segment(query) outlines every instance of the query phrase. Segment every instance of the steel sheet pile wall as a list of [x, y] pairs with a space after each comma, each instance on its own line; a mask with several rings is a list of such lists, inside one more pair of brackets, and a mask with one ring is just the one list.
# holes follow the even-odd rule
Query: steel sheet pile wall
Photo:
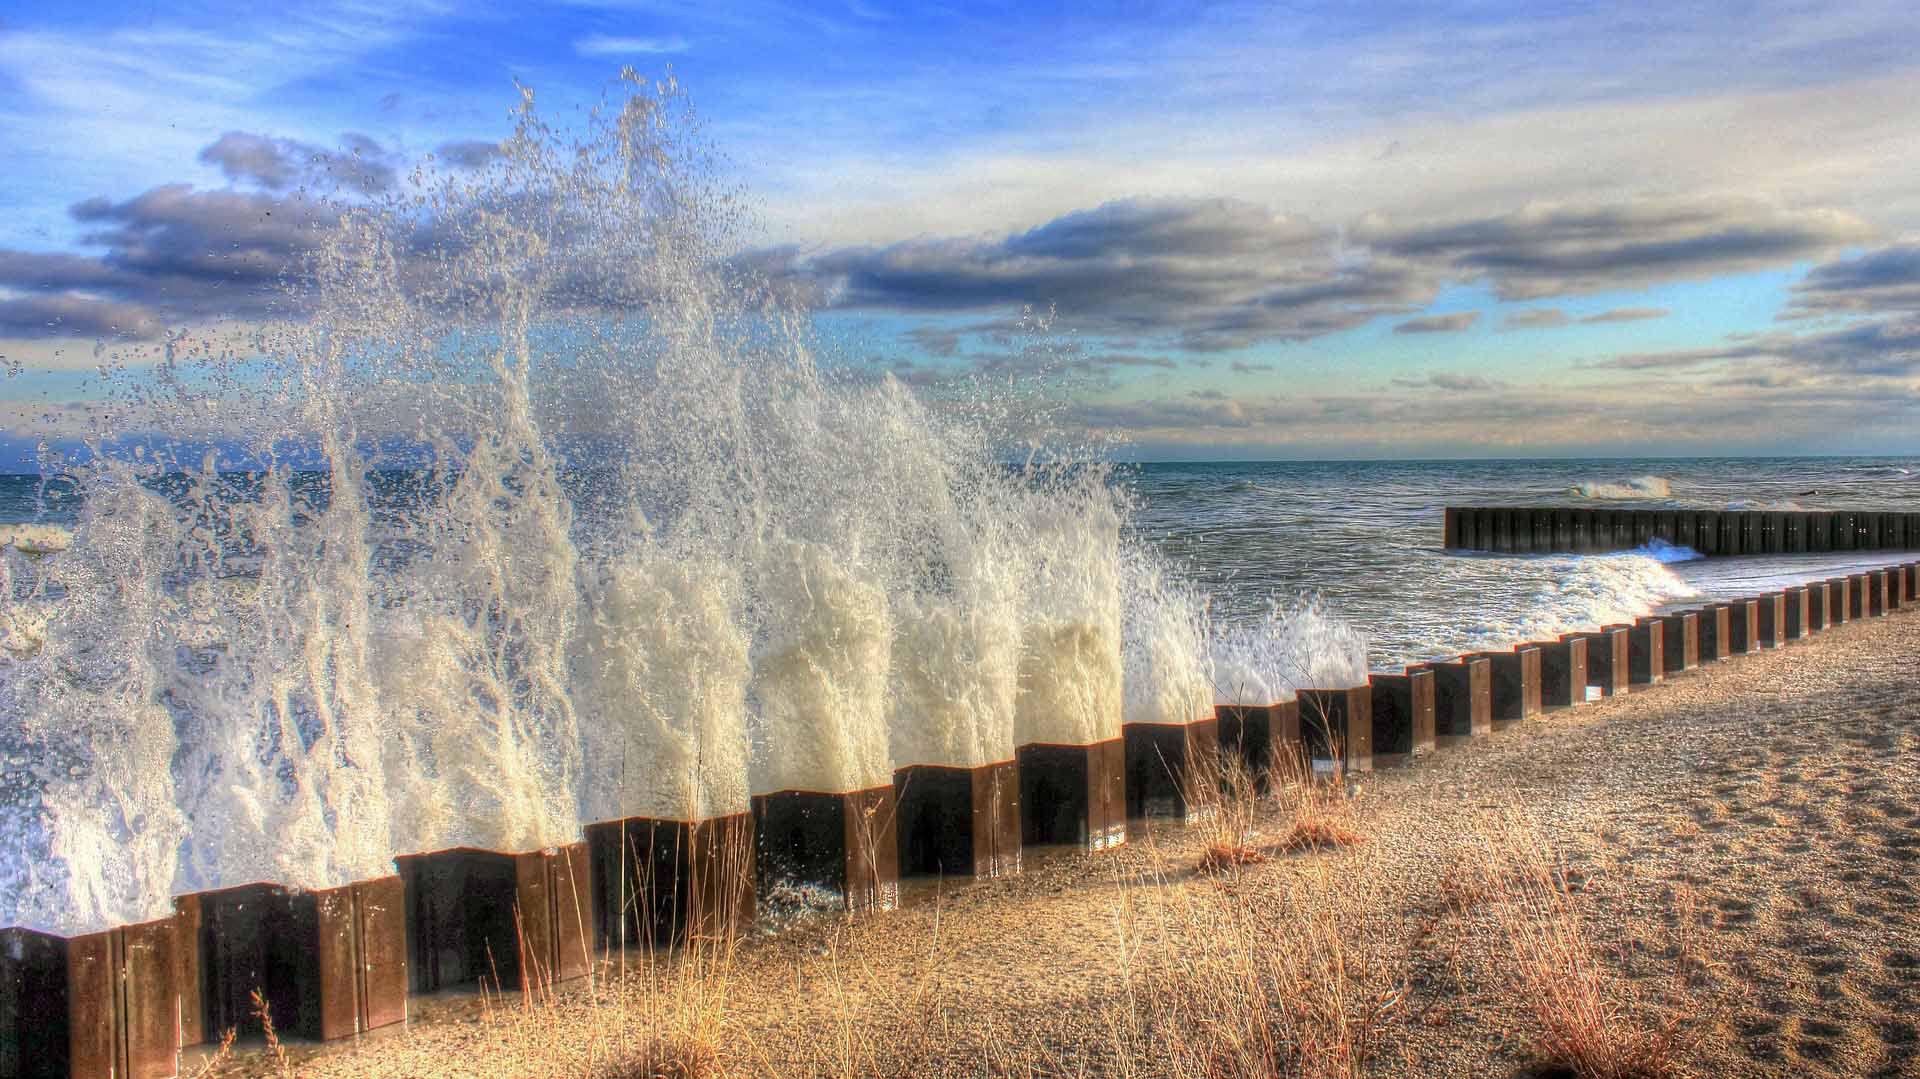
[[[398, 875], [310, 893], [264, 884], [178, 897], [175, 918], [70, 938], [0, 927], [0, 1078], [167, 1079], [177, 1073], [178, 1050], [254, 1024], [251, 992], [261, 989], [282, 1032], [314, 1039], [341, 1038], [405, 1020], [408, 995], [487, 978], [512, 989], [591, 975], [594, 958], [627, 947], [669, 944], [751, 925], [759, 891], [795, 879], [834, 888], [854, 910], [895, 906], [902, 874], [992, 877], [1020, 871], [1022, 841], [1107, 849], [1126, 841], [1129, 817], [1193, 818], [1211, 805], [1225, 766], [1245, 767], [1256, 779], [1315, 758], [1354, 770], [1402, 762], [1489, 734], [1495, 725], [1648, 688], [1696, 667], [1804, 640], [1841, 624], [1911, 607], [1920, 591], [1920, 561], [1602, 628], [1373, 675], [1364, 686], [1301, 690], [1293, 701], [1220, 707], [1188, 724], [1128, 724], [1122, 738], [1086, 746], [1022, 745], [1015, 760], [974, 768], [904, 767], [890, 787], [843, 793], [788, 791], [752, 798], [751, 812], [699, 822], [634, 818], [585, 825], [582, 842], [544, 852], [453, 850], [401, 857]], [[1727, 514], [1458, 510], [1448, 513], [1449, 545], [1478, 542], [1482, 514], [1500, 543], [1613, 546], [1712, 534], [1712, 550], [1838, 542], [1898, 544], [1920, 539], [1909, 514]]]
[[1598, 553], [1637, 549], [1656, 539], [1710, 556], [1889, 550], [1920, 550], [1920, 513], [1869, 511], [1730, 511], [1618, 509], [1582, 507], [1451, 507], [1444, 510], [1444, 544], [1448, 549], [1501, 553]]

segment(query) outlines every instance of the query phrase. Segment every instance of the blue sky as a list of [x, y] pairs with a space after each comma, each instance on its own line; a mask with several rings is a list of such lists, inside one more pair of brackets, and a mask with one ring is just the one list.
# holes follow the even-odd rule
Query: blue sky
[[271, 260], [287, 239], [260, 216], [288, 184], [273, 168], [318, 153], [351, 154], [395, 169], [435, 149], [502, 138], [519, 80], [556, 114], [595, 99], [622, 65], [677, 74], [759, 212], [752, 255], [818, 291], [826, 333], [855, 361], [925, 383], [965, 371], [1021, 372], [1004, 328], [1023, 306], [1054, 307], [1065, 355], [1084, 375], [1075, 422], [1130, 432], [1140, 456], [1304, 457], [1705, 452], [1920, 452], [1920, 185], [1920, 23], [1905, 4], [1547, 4], [790, 4], [608, 0], [464, 7], [434, 0], [305, 4], [297, 15], [236, 3], [28, 3], [0, 17], [0, 353], [23, 371], [7, 383], [9, 431], [22, 437], [48, 406], [85, 398], [78, 378], [100, 337], [153, 339], [167, 327], [259, 316], [193, 290], [194, 245]]

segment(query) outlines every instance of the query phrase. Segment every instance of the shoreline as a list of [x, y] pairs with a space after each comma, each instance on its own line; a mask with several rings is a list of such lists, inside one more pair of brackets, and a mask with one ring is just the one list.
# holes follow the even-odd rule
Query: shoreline
[[[1514, 1074], [1531, 1060], [1527, 1003], [1504, 981], [1502, 948], [1472, 912], [1452, 911], [1441, 898], [1491, 817], [1520, 811], [1579, 882], [1581, 917], [1606, 967], [1655, 1010], [1694, 1014], [1689, 1070], [1718, 1075], [1898, 1075], [1920, 1067], [1912, 1014], [1920, 998], [1920, 912], [1913, 885], [1920, 844], [1920, 689], [1908, 683], [1920, 650], [1920, 617], [1910, 608], [1775, 649], [1698, 669], [1659, 687], [1514, 724], [1406, 767], [1355, 776], [1354, 818], [1369, 840], [1353, 848], [1278, 857], [1223, 878], [1192, 870], [1208, 828], [1155, 827], [1117, 851], [1060, 857], [1015, 878], [939, 886], [937, 899], [878, 916], [818, 918], [744, 943], [721, 970], [690, 971], [699, 957], [663, 956], [654, 977], [600, 986], [598, 1004], [563, 987], [555, 1002], [524, 1008], [512, 998], [357, 1043], [299, 1052], [298, 1074], [317, 1076], [472, 1076], [601, 1074], [653, 1015], [683, 1024], [682, 1009], [698, 999], [724, 1074], [1102, 1074], [1128, 1063], [1140, 1075], [1170, 1074], [1115, 1032], [1125, 998], [1206, 958], [1182, 928], [1231, 890], [1263, 903], [1363, 887], [1366, 911], [1348, 943], [1400, 987], [1365, 1075]], [[211, 1075], [278, 1074], [265, 1054], [245, 1053]]]

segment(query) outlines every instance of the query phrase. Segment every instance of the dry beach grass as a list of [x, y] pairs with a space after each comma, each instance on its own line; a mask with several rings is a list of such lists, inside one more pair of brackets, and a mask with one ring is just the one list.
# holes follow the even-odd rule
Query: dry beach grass
[[[1844, 626], [1804, 644], [1703, 669], [1652, 692], [1549, 715], [1412, 766], [1360, 777], [1352, 800], [1286, 781], [1257, 796], [1248, 783], [1205, 824], [1151, 830], [1115, 853], [1053, 857], [1018, 878], [952, 886], [887, 916], [814, 918], [779, 934], [702, 946], [547, 996], [433, 1008], [439, 1017], [351, 1046], [291, 1055], [286, 1070], [315, 1077], [960, 1076], [1165, 1076], [1194, 1079], [1280, 1075], [1897, 1076], [1920, 1074], [1920, 901], [1920, 682], [1920, 613]], [[251, 1050], [210, 1066], [213, 1074], [281, 1074], [273, 1057]], [[1293, 843], [1301, 826], [1342, 843]]]

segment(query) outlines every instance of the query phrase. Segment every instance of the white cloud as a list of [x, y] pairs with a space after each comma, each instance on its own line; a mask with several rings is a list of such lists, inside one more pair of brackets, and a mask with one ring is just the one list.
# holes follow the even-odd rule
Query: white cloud
[[685, 52], [691, 47], [687, 39], [677, 35], [655, 37], [645, 36], [616, 36], [594, 34], [575, 40], [574, 51], [583, 57], [598, 57], [671, 54]]

